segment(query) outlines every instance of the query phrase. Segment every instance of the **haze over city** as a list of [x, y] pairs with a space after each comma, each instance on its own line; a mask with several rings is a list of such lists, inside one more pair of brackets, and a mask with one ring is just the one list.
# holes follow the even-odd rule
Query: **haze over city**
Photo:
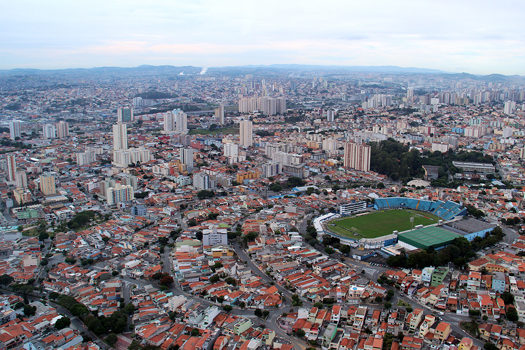
[[522, 23], [525, 13], [525, 7], [518, 1], [409, 1], [356, 1], [332, 0], [321, 3], [317, 1], [193, 1], [30, 1], [3, 2], [0, 6], [0, 68], [68, 68], [106, 66], [170, 65], [225, 66], [260, 64], [303, 64], [369, 66], [388, 65], [437, 69], [449, 72], [465, 72], [477, 74], [525, 74], [525, 29]]

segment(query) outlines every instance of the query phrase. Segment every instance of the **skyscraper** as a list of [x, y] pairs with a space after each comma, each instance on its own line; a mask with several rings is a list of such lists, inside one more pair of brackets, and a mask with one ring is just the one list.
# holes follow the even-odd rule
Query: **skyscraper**
[[16, 187], [19, 188], [23, 188], [23, 189], [27, 188], [27, 176], [25, 171], [20, 170], [15, 172], [15, 179]]
[[504, 114], [510, 115], [514, 113], [516, 108], [516, 103], [513, 101], [506, 101], [504, 104]]
[[220, 125], [222, 125], [225, 123], [224, 114], [224, 106], [222, 103], [219, 107], [215, 108], [214, 115], [215, 113], [215, 118]]
[[15, 182], [16, 178], [16, 159], [14, 154], [8, 154], [6, 157], [7, 163], [8, 181], [11, 182]]
[[56, 193], [55, 177], [53, 175], [49, 174], [44, 174], [40, 176], [40, 189], [42, 193], [46, 196], [57, 194]]
[[171, 112], [174, 114], [176, 126], [176, 132], [180, 134], [186, 134], [188, 133], [187, 120], [187, 115], [183, 111], [179, 109], [176, 109]]
[[371, 150], [370, 146], [362, 144], [358, 144], [353, 142], [346, 142], [344, 148], [344, 167], [358, 170], [367, 172], [370, 171], [370, 162]]
[[57, 124], [56, 128], [57, 132], [57, 137], [60, 139], [65, 138], [69, 136], [69, 126], [68, 122], [63, 121], [59, 121]]
[[247, 120], [243, 120], [241, 121], [240, 122], [240, 145], [244, 147], [248, 147], [252, 146], [253, 142], [253, 134], [252, 136], [253, 129], [253, 125], [251, 121]]
[[133, 109], [131, 108], [126, 107], [122, 107], [117, 109], [117, 122], [120, 123], [128, 123], [133, 121]]
[[180, 151], [180, 162], [186, 166], [186, 170], [190, 173], [193, 169], [194, 164], [193, 163], [193, 149], [191, 148], [182, 148]]
[[14, 120], [9, 123], [10, 132], [10, 137], [13, 141], [14, 140], [18, 137], [21, 137], [21, 122], [18, 120]]
[[108, 205], [118, 205], [119, 203], [132, 201], [134, 198], [134, 191], [132, 185], [123, 185], [119, 183], [116, 183], [115, 186], [106, 189], [106, 199]]
[[330, 122], [334, 122], [334, 118], [335, 112], [333, 110], [329, 109], [326, 112], [327, 117], [327, 121]]
[[114, 125], [113, 126], [113, 147], [114, 151], [123, 150], [127, 150], [128, 148], [127, 129], [127, 125], [122, 123], [118, 123]]
[[172, 112], [168, 112], [164, 114], [164, 131], [169, 133], [175, 130], [175, 120], [174, 115]]
[[51, 124], [45, 124], [43, 127], [43, 138], [46, 139], [54, 139], [56, 136], [56, 130], [55, 125]]

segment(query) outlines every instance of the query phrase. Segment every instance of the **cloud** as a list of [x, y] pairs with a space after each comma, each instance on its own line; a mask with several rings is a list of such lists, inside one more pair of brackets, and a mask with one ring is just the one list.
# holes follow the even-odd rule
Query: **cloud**
[[525, 29], [521, 24], [525, 9], [518, 1], [502, 0], [496, 2], [481, 0], [474, 4], [469, 1], [451, 1], [372, 0], [368, 1], [326, 0], [320, 5], [318, 1], [270, 0], [263, 2], [252, 0], [205, 0], [183, 1], [94, 0], [89, 2], [49, 0], [45, 1], [18, 0], [7, 5], [0, 12], [0, 68], [24, 66], [52, 68], [59, 67], [110, 65], [171, 64], [212, 66], [216, 65], [284, 63], [417, 66], [449, 70], [458, 69], [475, 73], [525, 73], [525, 62], [522, 51], [525, 46]]

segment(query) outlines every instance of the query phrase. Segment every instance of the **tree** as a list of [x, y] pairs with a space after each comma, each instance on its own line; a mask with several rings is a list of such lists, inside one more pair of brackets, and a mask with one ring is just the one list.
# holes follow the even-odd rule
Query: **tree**
[[262, 310], [257, 308], [257, 309], [254, 310], [254, 312], [255, 316], [260, 317], [262, 317]]
[[509, 307], [507, 311], [506, 316], [509, 321], [516, 322], [519, 320], [518, 314], [515, 308], [513, 307]]
[[195, 328], [193, 328], [190, 334], [192, 334], [190, 335], [196, 337], [200, 335], [200, 333], [199, 329]]
[[168, 274], [165, 274], [160, 278], [159, 283], [164, 286], [169, 287], [173, 284], [174, 280], [173, 277]]
[[116, 343], [118, 340], [118, 338], [116, 334], [115, 333], [111, 333], [105, 338], [105, 342], [111, 346], [113, 347]]
[[214, 197], [215, 193], [212, 191], [206, 190], [202, 190], [197, 193], [197, 197], [202, 200], [203, 199], [211, 198]]
[[58, 330], [68, 327], [71, 324], [71, 320], [67, 317], [63, 316], [55, 322], [55, 328]]
[[499, 349], [496, 345], [489, 341], [484, 344], [484, 350], [497, 350]]
[[219, 281], [220, 278], [219, 275], [215, 274], [216, 275], [212, 275], [209, 280], [211, 283], [215, 283]]
[[392, 306], [393, 305], [389, 302], [385, 302], [384, 305], [384, 306], [386, 309], [390, 309]]
[[501, 294], [501, 297], [505, 304], [506, 305], [513, 304], [514, 302], [514, 295], [509, 292], [505, 291], [505, 292]]
[[223, 308], [224, 311], [228, 313], [232, 311], [232, 309], [233, 309], [231, 305], [224, 305]]
[[295, 306], [301, 306], [302, 304], [302, 302], [297, 294], [293, 294], [292, 297], [292, 305]]
[[24, 315], [28, 317], [31, 316], [35, 315], [37, 307], [26, 304], [23, 308]]
[[305, 335], [305, 331], [303, 329], [299, 329], [296, 331], [296, 335], [300, 338], [304, 337]]
[[10, 284], [14, 281], [13, 277], [9, 276], [11, 275], [4, 274], [0, 276], [0, 285], [6, 286]]

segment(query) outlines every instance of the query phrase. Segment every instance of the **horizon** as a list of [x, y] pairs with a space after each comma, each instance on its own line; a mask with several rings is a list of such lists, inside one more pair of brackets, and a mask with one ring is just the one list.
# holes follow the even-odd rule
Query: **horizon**
[[[288, 64], [274, 63], [268, 64], [255, 64], [235, 65], [213, 66], [200, 66], [188, 64], [175, 65], [165, 64], [154, 65], [150, 64], [142, 64], [131, 66], [94, 66], [82, 67], [46, 68], [22, 67], [8, 68], [6, 69], [0, 68], [0, 72], [23, 71], [25, 70], [46, 72], [47, 71], [87, 70], [106, 69], [127, 69], [152, 68], [168, 67], [173, 68], [182, 68], [186, 67], [206, 69], [206, 73], [210, 69], [245, 68], [252, 68], [285, 69], [287, 65], [291, 67], [296, 66], [300, 69], [302, 67], [312, 67], [342, 69], [363, 69], [356, 72], [363, 72], [389, 74], [440, 74], [451, 75], [464, 74], [478, 76], [483, 76], [500, 75], [508, 77], [525, 77], [525, 74], [506, 74], [495, 72], [484, 74], [479, 74], [462, 71], [447, 71], [426, 67], [399, 66], [393, 65], [352, 65], [308, 64], [294, 63]], [[376, 68], [399, 70], [402, 72], [388, 72], [388, 70], [375, 72]], [[370, 68], [368, 70], [362, 68]]]
[[470, 2], [448, 0], [438, 3], [425, 3], [402, 0], [393, 4], [385, 0], [379, 0], [369, 3], [350, 3], [340, 0], [333, 0], [321, 7], [315, 2], [288, 1], [284, 3], [273, 0], [262, 4], [252, 1], [227, 0], [219, 3], [207, 0], [185, 3], [165, 1], [145, 4], [137, 0], [121, 1], [68, 2], [56, 0], [43, 3], [33, 0], [27, 0], [9, 4], [0, 14], [2, 41], [0, 48], [0, 69], [54, 69], [108, 67], [135, 67], [141, 65], [160, 65], [212, 67], [283, 64], [335, 66], [379, 66], [422, 67], [449, 72], [467, 72], [478, 75], [496, 74], [513, 75], [525, 75], [525, 29], [521, 24], [525, 8], [514, 1], [506, 0], [495, 3], [485, 0], [473, 7]]

